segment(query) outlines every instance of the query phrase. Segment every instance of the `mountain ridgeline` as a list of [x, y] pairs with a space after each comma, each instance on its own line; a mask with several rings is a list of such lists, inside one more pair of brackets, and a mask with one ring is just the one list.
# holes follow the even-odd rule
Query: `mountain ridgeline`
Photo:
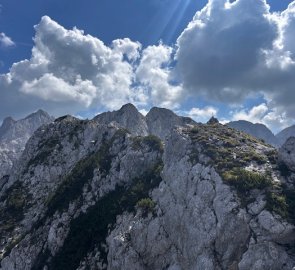
[[254, 124], [248, 121], [242, 120], [238, 120], [240, 121], [234, 121], [230, 122], [227, 124], [228, 126], [244, 132], [264, 141], [269, 144], [275, 147], [279, 147], [283, 145], [287, 140], [287, 139], [291, 137], [295, 137], [295, 125], [292, 126], [284, 129], [277, 134], [275, 136], [265, 125], [258, 123]]
[[41, 126], [49, 123], [55, 119], [50, 116], [45, 112], [39, 109], [37, 112], [31, 114], [25, 118], [17, 121], [10, 117], [5, 118], [0, 129], [0, 177], [1, 177], [8, 173], [12, 166], [15, 161], [19, 158], [25, 147], [25, 145], [28, 140], [37, 129]]
[[[167, 109], [153, 108], [145, 117], [131, 104], [127, 104], [117, 111], [103, 113], [90, 120], [81, 120], [68, 115], [44, 123], [30, 136], [20, 156], [0, 180], [0, 253], [1, 269], [6, 270], [52, 269], [57, 270], [77, 269], [144, 270], [152, 269], [185, 270], [203, 269], [258, 270], [291, 270], [295, 265], [295, 137], [289, 138], [279, 150], [271, 145], [244, 132], [219, 123], [217, 119], [212, 119], [206, 124], [197, 123], [189, 118], [178, 116]], [[15, 124], [14, 120], [6, 119], [0, 129], [0, 135]]]

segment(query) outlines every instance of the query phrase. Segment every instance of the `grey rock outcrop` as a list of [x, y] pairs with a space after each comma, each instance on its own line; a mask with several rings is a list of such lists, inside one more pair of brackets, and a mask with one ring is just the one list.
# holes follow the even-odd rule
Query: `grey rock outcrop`
[[105, 112], [96, 116], [94, 120], [101, 124], [108, 124], [113, 123], [118, 125], [118, 127], [125, 128], [131, 132], [133, 134], [139, 136], [144, 136], [148, 135], [148, 128], [146, 123], [145, 118], [137, 109], [133, 104], [127, 104], [123, 106], [120, 110], [111, 112]]
[[276, 147], [280, 145], [277, 139], [274, 135], [265, 125], [261, 124], [258, 123], [254, 124], [248, 121], [242, 120], [238, 120], [240, 121], [233, 121], [228, 123], [227, 125], [232, 128], [242, 131], [255, 137], [263, 140], [267, 143]]
[[37, 129], [41, 126], [51, 122], [55, 119], [50, 116], [45, 112], [39, 109], [37, 112], [31, 114], [25, 118], [17, 121], [9, 117], [4, 120], [0, 129], [0, 179], [3, 175], [8, 174], [14, 162], [18, 159], [25, 147], [25, 145], [28, 140]]
[[145, 117], [140, 113], [134, 105], [130, 104], [125, 104], [121, 109], [117, 111], [107, 112], [97, 115], [94, 120], [101, 124], [112, 124], [121, 128], [125, 128], [134, 135], [139, 136], [155, 135], [164, 140], [169, 134], [172, 129], [178, 126], [192, 125], [197, 123], [191, 119], [192, 118], [179, 116], [170, 110], [163, 108], [153, 107], [148, 113]]
[[[282, 221], [271, 213], [265, 210], [265, 203], [253, 213], [242, 208], [236, 195], [211, 166], [198, 163], [193, 164], [189, 156], [200, 146], [194, 146], [182, 131], [175, 131], [168, 139], [165, 144], [163, 179], [159, 187], [152, 192], [152, 198], [157, 204], [156, 216], [151, 215], [143, 219], [140, 213], [136, 216], [128, 214], [122, 216], [117, 219], [117, 226], [110, 234], [107, 241], [109, 248], [108, 260], [110, 263], [108, 269], [209, 269], [292, 269], [295, 260], [281, 246], [279, 242], [289, 238], [288, 243], [294, 242], [294, 226]], [[255, 201], [255, 205], [261, 205], [261, 198], [259, 195]], [[127, 240], [123, 236], [128, 235]]]
[[279, 152], [279, 160], [288, 167], [288, 169], [294, 172], [295, 172], [295, 137], [290, 137], [283, 145], [280, 149]]
[[[219, 124], [210, 125], [196, 124], [184, 118], [176, 118], [167, 111], [156, 108], [147, 120], [163, 125], [158, 133], [166, 142], [153, 135], [138, 136], [138, 128], [129, 133], [124, 125], [129, 122], [117, 119], [114, 124], [111, 117], [103, 123], [97, 120], [80, 120], [70, 116], [62, 117], [36, 131], [29, 140], [23, 153], [10, 175], [1, 181], [0, 200], [0, 257], [2, 270], [57, 269], [104, 269], [117, 270], [126, 269], [145, 270], [149, 269], [188, 270], [200, 269], [213, 270], [231, 269], [290, 270], [295, 266], [294, 242], [295, 238], [294, 216], [292, 210], [292, 197], [279, 188], [285, 179], [276, 169], [276, 149], [238, 131]], [[281, 205], [274, 198], [284, 198], [286, 205]], [[148, 134], [156, 133], [156, 123]]]
[[153, 107], [146, 116], [146, 120], [149, 132], [149, 133], [157, 136], [163, 140], [165, 140], [166, 136], [168, 136], [172, 129], [177, 126], [184, 126], [188, 124], [192, 125], [196, 123], [195, 121], [188, 117], [182, 117], [177, 115], [173, 112], [170, 110], [163, 108]]
[[288, 138], [293, 137], [295, 137], [295, 125], [293, 125], [291, 126], [286, 128], [281, 131], [277, 134], [276, 133], [276, 137], [280, 146], [281, 146], [286, 142]]

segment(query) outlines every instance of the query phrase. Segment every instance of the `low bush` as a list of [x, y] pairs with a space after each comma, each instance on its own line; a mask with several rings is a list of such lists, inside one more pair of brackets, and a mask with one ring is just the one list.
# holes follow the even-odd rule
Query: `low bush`
[[265, 174], [256, 173], [254, 172], [248, 171], [244, 169], [237, 168], [230, 171], [227, 171], [222, 174], [224, 181], [233, 186], [241, 193], [246, 193], [253, 189], [263, 189], [267, 187], [271, 186], [271, 180], [269, 176]]
[[147, 216], [147, 214], [153, 212], [156, 205], [154, 201], [150, 198], [144, 198], [140, 200], [139, 200], [136, 205], [137, 207], [141, 209], [144, 216]]

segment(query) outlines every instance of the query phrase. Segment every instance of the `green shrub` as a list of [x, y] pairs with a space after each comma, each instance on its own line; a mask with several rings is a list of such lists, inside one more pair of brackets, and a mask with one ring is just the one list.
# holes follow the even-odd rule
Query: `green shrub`
[[161, 140], [161, 139], [156, 136], [152, 135], [147, 136], [143, 137], [143, 143], [147, 145], [152, 149], [156, 151], [163, 152], [163, 144]]
[[266, 209], [272, 212], [274, 212], [280, 215], [281, 217], [286, 218], [288, 217], [288, 207], [285, 196], [281, 194], [271, 193], [273, 192], [268, 192], [266, 198], [267, 202], [266, 207]]
[[147, 216], [148, 213], [153, 212], [156, 205], [156, 203], [150, 198], [144, 198], [140, 200], [139, 200], [136, 205], [136, 206], [142, 210], [144, 216]]
[[163, 144], [161, 140], [161, 139], [156, 136], [152, 135], [147, 136], [143, 137], [139, 136], [131, 139], [133, 140], [132, 147], [135, 150], [139, 150], [142, 146], [142, 144], [144, 144], [148, 146], [152, 149], [156, 151], [163, 152]]
[[269, 211], [274, 212], [278, 214], [283, 218], [287, 220], [293, 224], [295, 223], [295, 191], [294, 189], [290, 189], [287, 187], [283, 185], [279, 190], [273, 191], [269, 191], [266, 196], [266, 198], [267, 202], [266, 207]]
[[238, 191], [242, 193], [246, 193], [253, 189], [263, 189], [267, 187], [271, 186], [271, 180], [269, 176], [265, 174], [262, 174], [249, 171], [242, 169], [237, 168], [230, 171], [228, 171], [224, 172], [222, 176], [225, 182], [235, 187]]
[[89, 180], [93, 178], [94, 169], [99, 168], [102, 174], [105, 175], [108, 173], [111, 167], [112, 156], [109, 155], [109, 149], [110, 145], [108, 142], [104, 142], [98, 152], [93, 153], [89, 156], [79, 161], [72, 170], [70, 174], [66, 176], [54, 194], [47, 199], [47, 215], [53, 215], [56, 210], [64, 210], [69, 206], [70, 202], [75, 200], [80, 196], [82, 188]]
[[198, 127], [194, 127], [189, 131], [193, 134], [198, 134], [199, 132], [199, 131]]

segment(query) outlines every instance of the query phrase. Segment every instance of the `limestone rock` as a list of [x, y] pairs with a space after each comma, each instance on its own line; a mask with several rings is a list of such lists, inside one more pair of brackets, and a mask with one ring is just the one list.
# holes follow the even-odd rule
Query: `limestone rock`
[[[71, 116], [64, 116], [36, 130], [27, 143], [25, 149], [10, 174], [0, 179], [0, 258], [2, 270], [57, 269], [108, 269], [112, 270], [131, 269], [143, 270], [150, 269], [188, 270], [201, 269], [216, 270], [229, 269], [290, 270], [295, 266], [294, 241], [294, 221], [290, 207], [294, 189], [286, 193], [278, 189], [286, 179], [270, 163], [269, 153], [277, 154], [274, 148], [221, 124], [216, 125], [198, 124], [163, 109], [155, 108], [145, 118], [136, 113], [130, 104], [121, 109], [121, 115], [117, 112], [108, 113], [93, 120], [81, 120]], [[248, 168], [243, 179], [234, 174], [236, 168]], [[277, 176], [276, 180], [265, 181], [266, 173]], [[13, 121], [8, 119], [4, 125], [14, 125]], [[125, 130], [129, 125], [135, 128], [131, 131]], [[161, 138], [149, 134], [156, 134]]]
[[24, 149], [26, 143], [36, 129], [37, 129], [41, 126], [52, 122], [54, 118], [50, 116], [45, 112], [39, 109], [37, 112], [31, 114], [25, 118], [17, 121], [9, 117], [4, 120], [0, 129], [0, 178], [5, 175], [9, 173], [9, 171], [15, 162], [20, 156]]
[[280, 161], [284, 163], [288, 168], [290, 170], [294, 172], [295, 172], [295, 137], [290, 137], [283, 145], [280, 149], [279, 153], [279, 157]]
[[123, 106], [120, 110], [111, 112], [106, 112], [98, 115], [93, 119], [99, 123], [104, 124], [109, 124], [112, 122], [116, 123], [119, 127], [128, 129], [133, 135], [141, 136], [145, 136], [148, 135], [148, 129], [147, 125], [145, 121], [145, 117], [140, 113], [134, 105], [130, 104], [127, 104]]
[[174, 127], [179, 126], [183, 126], [187, 124], [191, 124], [192, 125], [196, 123], [191, 119], [187, 117], [182, 117], [177, 115], [173, 112], [170, 110], [163, 108], [153, 107], [146, 116], [146, 119], [148, 127], [149, 133], [157, 136], [163, 140], [165, 140], [166, 136], [169, 136], [170, 132]]

